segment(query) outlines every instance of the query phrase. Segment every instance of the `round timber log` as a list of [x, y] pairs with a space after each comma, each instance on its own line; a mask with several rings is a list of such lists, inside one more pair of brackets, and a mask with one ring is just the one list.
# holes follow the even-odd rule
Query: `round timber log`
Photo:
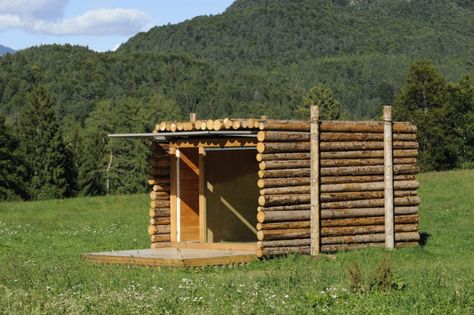
[[[327, 142], [357, 141], [383, 141], [383, 136], [384, 138], [383, 132], [377, 133], [365, 133], [343, 132], [321, 132], [320, 135], [320, 141]], [[398, 141], [416, 141], [416, 133], [393, 133], [393, 140]]]
[[308, 229], [282, 229], [278, 230], [261, 230], [257, 232], [257, 238], [259, 241], [266, 240], [270, 240], [295, 239], [309, 237], [310, 235], [310, 230]]
[[[349, 142], [320, 142], [320, 148], [321, 152], [340, 151], [367, 150], [379, 150], [383, 149], [384, 145], [383, 141], [353, 141]], [[401, 149], [405, 150], [418, 149], [419, 147], [418, 143], [414, 141], [393, 141], [393, 149]]]
[[[384, 191], [356, 191], [354, 192], [340, 192], [320, 193], [320, 201], [322, 202], [345, 201], [382, 198], [384, 197]], [[416, 190], [397, 190], [393, 192], [395, 197], [399, 197], [416, 196], [417, 194]]]
[[[320, 123], [320, 128], [321, 132], [344, 132], [383, 133], [383, 122], [379, 121], [369, 121], [365, 122], [357, 121], [324, 121]], [[416, 133], [417, 127], [407, 122], [393, 122], [393, 129], [394, 133]]]
[[[321, 159], [355, 159], [362, 158], [360, 159], [367, 158], [384, 158], [384, 150], [351, 150], [349, 151], [341, 151], [321, 152], [320, 155]], [[413, 157], [418, 157], [418, 150], [414, 149], [407, 150], [403, 150], [394, 150], [394, 158]]]
[[150, 225], [169, 225], [170, 223], [170, 218], [168, 217], [151, 217], [149, 221]]
[[[358, 243], [362, 243], [381, 242], [385, 240], [385, 233], [378, 233], [376, 234], [357, 235], [351, 236], [337, 236], [331, 237], [325, 236], [321, 237], [321, 245], [334, 244], [341, 244]], [[395, 241], [419, 241], [420, 237], [419, 232], [400, 232], [395, 234]]]
[[150, 209], [149, 210], [149, 216], [150, 218], [157, 217], [169, 217], [170, 215], [170, 209], [168, 208], [160, 208], [158, 209], [152, 208]]
[[161, 234], [170, 233], [170, 225], [149, 225], [148, 230], [148, 234], [150, 235]]
[[308, 238], [304, 238], [302, 239], [278, 240], [268, 241], [269, 240], [259, 241], [257, 243], [257, 248], [279, 247], [298, 246], [309, 246], [310, 244], [310, 239]]
[[[369, 208], [361, 208], [339, 209], [330, 209], [321, 211], [321, 218], [324, 219], [353, 218], [363, 217], [380, 216], [384, 216], [384, 207], [371, 207]], [[394, 208], [395, 215], [399, 215], [418, 214], [418, 206], [399, 206]]]
[[260, 179], [257, 181], [257, 185], [260, 189], [274, 187], [285, 187], [292, 186], [309, 185], [310, 183], [310, 178], [308, 175], [307, 177], [291, 178], [270, 178]]
[[259, 178], [263, 179], [268, 178], [288, 178], [305, 177], [309, 177], [310, 175], [310, 169], [308, 168], [302, 168], [298, 169], [288, 169], [266, 170], [259, 170], [258, 172]]
[[256, 157], [257, 161], [259, 162], [264, 161], [285, 160], [309, 160], [310, 158], [310, 153], [308, 152], [297, 152], [295, 153], [258, 153]]
[[289, 194], [285, 195], [275, 195], [261, 196], [258, 198], [258, 202], [260, 206], [267, 206], [265, 207], [272, 206], [285, 205], [302, 204], [306, 204], [310, 202], [310, 195], [308, 194], [302, 194], [298, 195], [294, 194]]
[[151, 200], [166, 200], [170, 198], [170, 196], [169, 192], [163, 191], [152, 191], [151, 193], [150, 191], [150, 196]]
[[168, 233], [163, 233], [165, 234], [161, 234], [151, 235], [151, 241], [152, 243], [163, 242], [170, 242], [171, 238], [170, 234]]
[[310, 139], [310, 134], [306, 132], [295, 132], [273, 131], [259, 131], [257, 135], [257, 140], [261, 142], [308, 142]]
[[287, 211], [262, 211], [257, 213], [257, 221], [260, 223], [276, 222], [295, 221], [302, 221], [310, 219], [310, 210], [295, 210], [293, 211], [289, 210]]
[[257, 223], [257, 230], [263, 230], [284, 229], [294, 229], [309, 228], [310, 226], [310, 221], [305, 220], [307, 221], [298, 221], [284, 222], [264, 223]]
[[150, 203], [150, 207], [154, 209], [169, 208], [170, 206], [170, 200], [168, 199], [164, 200], [152, 200]]
[[[321, 220], [321, 227], [329, 227], [350, 226], [373, 225], [384, 225], [386, 219], [382, 216], [375, 216], [371, 217], [357, 217], [338, 219], [325, 219]], [[413, 214], [411, 215], [395, 215], [395, 224], [414, 224], [419, 222], [419, 214]]]
[[[370, 176], [324, 176], [320, 178], [321, 184], [329, 184], [350, 183], [358, 183], [371, 182], [384, 181], [384, 175], [372, 175]], [[393, 180], [401, 180], [403, 181], [416, 180], [416, 175], [408, 175], [404, 174], [402, 175], [395, 175]]]
[[152, 189], [154, 190], [152, 191], [160, 192], [158, 191], [167, 192], [169, 193], [170, 191], [170, 185], [168, 184], [155, 184]]
[[[366, 225], [364, 226], [355, 226], [333, 227], [321, 227], [321, 237], [330, 236], [346, 236], [367, 234], [384, 233], [385, 229], [385, 225]], [[395, 224], [395, 233], [402, 232], [418, 232], [418, 224]]]
[[282, 153], [287, 152], [285, 153], [302, 152], [309, 152], [310, 149], [309, 142], [259, 142], [257, 145], [257, 153]]
[[[339, 209], [362, 208], [368, 208], [379, 207], [384, 206], [384, 199], [383, 198], [379, 199], [358, 200], [350, 201], [325, 202], [321, 202], [321, 209]], [[394, 206], [414, 206], [419, 205], [421, 199], [417, 196], [412, 196], [410, 197], [400, 197], [394, 198]]]
[[[378, 182], [359, 183], [337, 184], [322, 184], [320, 188], [321, 192], [333, 192], [356, 191], [383, 191], [385, 186], [384, 181]], [[395, 190], [416, 190], [419, 186], [419, 182], [415, 180], [405, 181], [399, 180], [394, 181], [394, 186]]]
[[267, 211], [282, 211], [301, 210], [308, 210], [310, 209], [310, 205], [308, 204], [301, 204], [299, 205], [288, 205], [278, 206], [264, 207], [260, 207], [262, 206], [257, 207], [258, 212]]
[[310, 130], [310, 126], [309, 121], [286, 120], [268, 120], [260, 122], [259, 127], [260, 130], [287, 131], [302, 131], [309, 132]]
[[309, 194], [311, 189], [311, 186], [307, 185], [303, 186], [288, 186], [284, 187], [266, 188], [260, 190], [260, 196], [274, 195], [293, 194]]

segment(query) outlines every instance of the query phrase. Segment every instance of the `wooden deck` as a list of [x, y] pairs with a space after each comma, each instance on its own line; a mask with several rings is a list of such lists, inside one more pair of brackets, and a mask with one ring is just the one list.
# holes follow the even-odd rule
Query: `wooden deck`
[[247, 245], [234, 248], [207, 248], [201, 245], [197, 245], [196, 248], [189, 244], [185, 246], [172, 246], [163, 248], [151, 249], [131, 250], [104, 252], [90, 253], [82, 254], [82, 258], [87, 261], [95, 263], [133, 265], [160, 267], [168, 266], [169, 267], [191, 267], [221, 265], [247, 263], [258, 259], [256, 255], [256, 250]]

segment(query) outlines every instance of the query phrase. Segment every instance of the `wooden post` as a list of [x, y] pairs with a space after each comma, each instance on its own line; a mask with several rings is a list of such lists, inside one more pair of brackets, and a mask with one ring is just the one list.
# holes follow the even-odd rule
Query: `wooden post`
[[197, 114], [195, 113], [190, 113], [190, 122], [195, 123], [197, 119]]
[[393, 157], [392, 138], [393, 134], [392, 125], [392, 117], [391, 106], [384, 106], [383, 116], [384, 122], [384, 183], [385, 187], [384, 192], [385, 225], [385, 248], [391, 250], [395, 247], [394, 224], [394, 204], [393, 171]]
[[203, 146], [199, 146], [199, 227], [200, 243], [207, 243], [207, 217], [206, 192], [205, 166], [205, 158], [206, 154], [205, 150]]
[[177, 213], [177, 180], [178, 182], [177, 173], [177, 165], [176, 146], [172, 145], [170, 148], [170, 216], [171, 242], [177, 242], [177, 222], [178, 218]]
[[310, 178], [311, 186], [310, 199], [311, 203], [310, 220], [310, 249], [311, 255], [318, 255], [320, 252], [320, 210], [319, 195], [320, 195], [319, 188], [319, 106], [311, 106], [310, 135], [310, 151], [311, 165]]

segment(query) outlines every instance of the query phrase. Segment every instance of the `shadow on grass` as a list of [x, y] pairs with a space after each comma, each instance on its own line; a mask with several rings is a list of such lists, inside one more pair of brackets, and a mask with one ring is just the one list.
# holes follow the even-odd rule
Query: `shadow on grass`
[[420, 235], [420, 245], [423, 247], [427, 244], [428, 240], [431, 236], [432, 235], [426, 232], [421, 232]]

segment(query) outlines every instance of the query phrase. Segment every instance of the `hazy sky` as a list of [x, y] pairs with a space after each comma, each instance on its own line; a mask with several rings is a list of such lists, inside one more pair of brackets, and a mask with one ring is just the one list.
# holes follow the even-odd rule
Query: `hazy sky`
[[112, 50], [138, 32], [147, 30], [154, 26], [180, 22], [201, 15], [217, 14], [223, 12], [234, 0], [0, 0], [0, 44], [17, 50], [40, 44], [61, 43], [79, 44], [98, 51]]

